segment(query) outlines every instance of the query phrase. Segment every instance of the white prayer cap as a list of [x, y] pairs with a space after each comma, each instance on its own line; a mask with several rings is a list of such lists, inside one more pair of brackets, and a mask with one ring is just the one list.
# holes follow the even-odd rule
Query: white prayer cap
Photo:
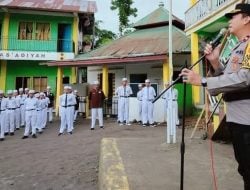
[[51, 87], [49, 86], [47, 86], [47, 89], [51, 89]]
[[3, 90], [0, 90], [0, 94], [4, 94]]
[[40, 95], [41, 96], [45, 96], [45, 93], [41, 92]]
[[146, 83], [150, 83], [150, 79], [146, 79], [145, 82]]
[[23, 88], [19, 88], [19, 92], [23, 92]]
[[142, 87], [142, 84], [138, 84], [138, 87]]
[[8, 94], [13, 94], [13, 91], [12, 90], [8, 90], [7, 93]]
[[72, 87], [70, 86], [68, 86], [68, 89], [72, 90]]
[[40, 96], [39, 92], [38, 94], [37, 92], [35, 95], [35, 98], [39, 98]]
[[93, 84], [95, 85], [99, 85], [99, 81], [94, 81]]
[[28, 91], [29, 89], [30, 88], [25, 88], [25, 91]]
[[122, 82], [127, 81], [127, 78], [122, 78]]
[[69, 89], [69, 86], [64, 86], [64, 90]]
[[75, 90], [74, 89], [74, 93], [77, 93], [79, 91]]
[[29, 90], [29, 94], [34, 94], [35, 92], [35, 90]]
[[13, 93], [18, 93], [18, 91], [17, 90], [13, 90]]

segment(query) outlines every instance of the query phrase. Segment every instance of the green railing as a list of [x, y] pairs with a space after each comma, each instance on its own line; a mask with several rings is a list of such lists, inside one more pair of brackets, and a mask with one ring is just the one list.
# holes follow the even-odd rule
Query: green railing
[[212, 13], [219, 10], [219, 9], [228, 4], [236, 2], [239, 2], [239, 0], [200, 0], [191, 7], [191, 8], [186, 11], [185, 16], [185, 25], [186, 29], [198, 22], [202, 20]]
[[2, 37], [0, 40], [0, 50], [3, 50], [4, 48], [4, 44], [2, 43], [7, 43], [8, 45], [7, 50], [18, 51], [37, 51], [56, 52], [74, 52], [74, 42], [71, 40], [64, 39], [46, 40], [22, 40], [14, 38], [8, 37], [10, 38]]

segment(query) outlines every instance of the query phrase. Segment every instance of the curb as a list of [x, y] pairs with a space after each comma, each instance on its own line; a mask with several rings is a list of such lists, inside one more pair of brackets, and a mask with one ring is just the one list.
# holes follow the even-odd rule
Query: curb
[[117, 142], [115, 138], [103, 138], [101, 142], [100, 158], [99, 163], [99, 173], [98, 180], [99, 190], [129, 190], [129, 187], [128, 178], [125, 172], [125, 170], [122, 159], [120, 155], [120, 152], [117, 146]]

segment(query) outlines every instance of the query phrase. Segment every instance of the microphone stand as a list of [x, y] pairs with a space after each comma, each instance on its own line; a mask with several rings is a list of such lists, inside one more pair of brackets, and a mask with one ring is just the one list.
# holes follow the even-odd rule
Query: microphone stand
[[[184, 184], [184, 163], [185, 147], [185, 138], [184, 140], [185, 134], [185, 126], [186, 104], [186, 88], [187, 84], [185, 82], [183, 85], [183, 109], [182, 126], [182, 130], [181, 147], [181, 162], [180, 179], [180, 190], [183, 190]], [[187, 61], [185, 61], [185, 69], [187, 66]]]
[[[181, 78], [181, 76], [179, 76], [175, 79], [177, 80], [175, 80], [164, 90], [151, 102], [154, 103], [168, 90], [178, 82]], [[188, 69], [190, 70], [195, 66], [202, 60], [204, 59], [206, 55], [204, 55], [200, 57], [198, 61], [191, 65]], [[181, 71], [183, 69], [182, 67]]]

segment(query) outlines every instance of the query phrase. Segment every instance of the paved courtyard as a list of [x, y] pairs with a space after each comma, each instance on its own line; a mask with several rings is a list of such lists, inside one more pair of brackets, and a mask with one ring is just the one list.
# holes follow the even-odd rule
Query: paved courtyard
[[[49, 124], [45, 132], [36, 139], [31, 138], [22, 140], [23, 130], [16, 131], [15, 136], [12, 137], [8, 136], [5, 141], [0, 142], [0, 190], [7, 190], [98, 190], [98, 169], [101, 139], [104, 138], [114, 138], [118, 139], [118, 144], [128, 177], [130, 189], [135, 190], [156, 190], [167, 189], [172, 190], [177, 189], [179, 180], [178, 178], [179, 150], [178, 146], [169, 147], [164, 144], [166, 128], [162, 125], [155, 128], [143, 128], [137, 125], [119, 127], [112, 119], [105, 120], [105, 130], [97, 128], [93, 131], [89, 130], [90, 120], [80, 118], [76, 124], [75, 130], [73, 135], [65, 135], [58, 137], [59, 120]], [[212, 187], [210, 169], [209, 147], [206, 141], [196, 139], [191, 141], [187, 139], [186, 166], [186, 184], [193, 190], [202, 190], [195, 185], [203, 185], [203, 190], [210, 190]], [[215, 144], [215, 157], [216, 169], [220, 190], [227, 189], [227, 185], [234, 189], [241, 186], [242, 182], [236, 171], [236, 163], [234, 162], [232, 149], [231, 145]], [[230, 179], [228, 184], [224, 184], [226, 179]], [[190, 133], [191, 129], [186, 132]]]

